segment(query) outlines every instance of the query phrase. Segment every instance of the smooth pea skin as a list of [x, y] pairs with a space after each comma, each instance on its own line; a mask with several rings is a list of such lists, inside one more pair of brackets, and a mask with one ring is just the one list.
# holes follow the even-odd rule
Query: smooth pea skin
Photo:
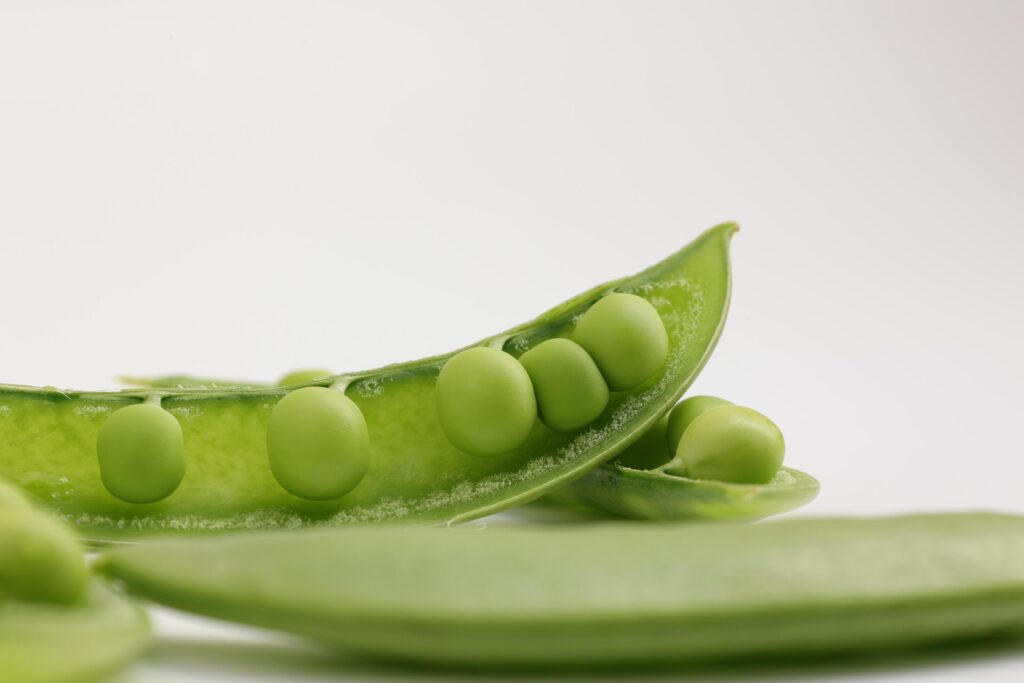
[[729, 401], [713, 396], [693, 396], [685, 399], [676, 405], [669, 413], [666, 437], [669, 450], [672, 454], [676, 453], [680, 441], [684, 432], [696, 417], [712, 408], [733, 404]]
[[609, 399], [609, 391], [600, 371], [588, 353], [579, 345], [568, 339], [557, 338], [543, 342], [521, 356], [519, 360], [529, 375], [537, 400], [541, 420], [550, 428], [557, 431], [569, 431], [581, 428], [594, 420], [604, 411]]
[[443, 431], [450, 442], [460, 450], [473, 456], [493, 456], [510, 451], [525, 442], [533, 428], [537, 415], [537, 404], [530, 376], [520, 362], [505, 352], [489, 347], [476, 347], [459, 352], [444, 365], [437, 379], [436, 394], [438, 414]]
[[727, 405], [710, 409], [696, 417], [682, 435], [675, 460], [665, 471], [671, 474], [680, 474], [697, 479], [706, 479], [748, 484], [761, 484], [769, 482], [781, 467], [785, 449], [782, 433], [772, 421], [757, 411], [741, 406]]
[[186, 469], [182, 431], [175, 417], [155, 404], [136, 404], [116, 410], [102, 424], [97, 439], [97, 451], [102, 482], [109, 493], [123, 501], [137, 504], [157, 502], [171, 495], [178, 487], [183, 479]]
[[370, 459], [370, 441], [365, 419], [355, 403], [338, 390], [322, 387], [305, 387], [289, 393], [276, 404], [269, 420], [267, 431], [267, 446], [270, 468], [275, 478], [283, 488], [294, 495], [310, 500], [327, 500], [341, 497], [357, 486], [368, 470]]
[[664, 325], [656, 309], [645, 299], [632, 294], [616, 293], [607, 296], [595, 303], [578, 321], [573, 337], [593, 358], [611, 389], [615, 391], [625, 391], [643, 384], [664, 367], [668, 352], [668, 336]]
[[87, 578], [84, 555], [71, 533], [55, 520], [28, 509], [6, 508], [0, 510], [0, 604], [9, 599], [69, 604], [78, 600], [84, 594]]
[[300, 384], [305, 384], [329, 377], [333, 374], [330, 370], [322, 369], [300, 369], [285, 374], [278, 382], [278, 386], [290, 386]]

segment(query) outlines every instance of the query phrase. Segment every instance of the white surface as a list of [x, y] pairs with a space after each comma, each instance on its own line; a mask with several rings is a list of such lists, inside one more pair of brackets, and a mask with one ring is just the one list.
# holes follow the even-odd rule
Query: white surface
[[[0, 216], [4, 334], [0, 377], [9, 382], [85, 387], [111, 386], [114, 374], [188, 372], [270, 380], [297, 365], [355, 369], [432, 354], [498, 331], [600, 281], [631, 273], [665, 256], [717, 221], [736, 218], [745, 226], [734, 242], [735, 296], [724, 338], [694, 391], [722, 394], [773, 415], [788, 435], [788, 462], [819, 475], [824, 489], [809, 512], [865, 514], [942, 508], [1023, 511], [1021, 442], [1024, 257], [1024, 5], [1018, 2], [664, 3], [14, 2], [0, 3]], [[408, 678], [414, 674], [349, 666], [288, 650], [231, 644], [249, 633], [160, 612], [161, 642], [153, 656], [123, 678], [126, 683], [197, 681], [303, 681]], [[863, 666], [716, 674], [729, 679], [1021, 680], [1024, 656], [1010, 651]]]

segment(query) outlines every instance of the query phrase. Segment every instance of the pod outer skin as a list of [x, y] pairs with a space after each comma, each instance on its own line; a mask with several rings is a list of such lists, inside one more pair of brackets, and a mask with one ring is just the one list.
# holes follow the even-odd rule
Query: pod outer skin
[[70, 606], [12, 600], [0, 602], [0, 679], [6, 683], [75, 683], [100, 680], [137, 658], [149, 646], [151, 635], [150, 626], [145, 613], [140, 607], [99, 580], [93, 580], [83, 601]]
[[459, 666], [603, 666], [611, 664], [659, 664], [743, 657], [797, 656], [882, 650], [1024, 630], [1024, 518], [986, 514], [944, 514], [872, 519], [807, 518], [752, 525], [717, 523], [642, 525], [618, 522], [583, 526], [464, 529], [391, 527], [318, 529], [160, 542], [115, 550], [102, 559], [99, 568], [139, 594], [179, 609], [309, 636], [370, 658]]

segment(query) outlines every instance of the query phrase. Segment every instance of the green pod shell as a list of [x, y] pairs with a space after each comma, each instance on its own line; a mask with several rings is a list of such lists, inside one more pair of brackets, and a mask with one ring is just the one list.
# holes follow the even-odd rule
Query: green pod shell
[[647, 665], [756, 657], [791, 657], [870, 652], [968, 639], [1019, 630], [1024, 620], [1024, 517], [950, 514], [871, 519], [798, 519], [750, 525], [718, 523], [639, 525], [631, 523], [474, 529], [387, 527], [307, 530], [161, 542], [119, 549], [101, 559], [100, 570], [124, 582], [131, 591], [175, 608], [304, 635], [358, 655], [424, 664], [474, 667]]
[[18, 489], [4, 480], [0, 479], [0, 510], [12, 508], [21, 509], [28, 509], [29, 505], [28, 501], [24, 494]]
[[268, 466], [267, 426], [275, 404], [294, 388], [214, 386], [177, 377], [182, 388], [159, 389], [162, 407], [178, 419], [183, 433], [188, 465], [184, 480], [172, 496], [151, 504], [132, 504], [111, 497], [102, 484], [94, 450], [99, 429], [114, 410], [145, 401], [154, 390], [136, 388], [117, 392], [94, 392], [0, 385], [0, 477], [6, 477], [77, 526], [81, 535], [93, 541], [124, 540], [165, 534], [406, 520], [458, 523], [530, 501], [612, 458], [654, 424], [675, 404], [706, 362], [723, 327], [730, 291], [728, 246], [737, 226], [727, 223], [711, 229], [682, 250], [636, 275], [597, 286], [510, 330], [470, 345], [500, 348], [516, 358], [546, 340], [571, 336], [578, 318], [611, 293], [631, 293], [654, 305], [668, 333], [668, 355], [657, 378], [632, 391], [613, 394], [605, 411], [582, 431], [555, 432], [538, 425], [520, 447], [492, 458], [474, 458], [456, 448], [443, 433], [435, 399], [437, 375], [454, 353], [329, 378], [330, 383], [341, 382], [367, 422], [372, 466], [357, 487], [341, 498], [313, 502], [292, 496], [279, 485]]
[[548, 427], [557, 431], [569, 431], [581, 428], [592, 422], [604, 411], [609, 399], [609, 391], [600, 371], [588, 353], [576, 343], [567, 339], [551, 339], [540, 344], [523, 354], [519, 360], [531, 378], [541, 419]]
[[280, 386], [287, 386], [302, 385], [312, 383], [319, 383], [319, 381], [328, 381], [333, 373], [329, 370], [325, 369], [300, 369], [288, 373], [281, 377], [277, 384]]
[[677, 520], [711, 520], [752, 521], [791, 511], [812, 502], [819, 493], [820, 483], [810, 475], [792, 468], [781, 468], [769, 482], [762, 484], [741, 484], [710, 480], [698, 480], [654, 470], [630, 468], [617, 460], [596, 469], [548, 494], [545, 500], [563, 506], [600, 512], [607, 516], [638, 520], [664, 521]]
[[8, 507], [0, 510], [0, 603], [13, 600], [69, 604], [79, 600], [85, 588], [87, 577], [84, 554], [71, 532], [58, 522], [39, 512]]
[[150, 643], [150, 626], [144, 611], [132, 601], [117, 593], [102, 581], [91, 580], [82, 599], [70, 605], [17, 601], [0, 601], [0, 680], [12, 683], [74, 683], [106, 680], [108, 676], [139, 657]]
[[321, 501], [340, 497], [354, 489], [367, 473], [370, 460], [370, 443], [365, 420], [356, 405], [338, 390], [314, 386], [308, 386], [289, 393], [274, 406], [267, 427], [267, 452], [271, 472], [284, 489], [295, 495], [308, 500]]

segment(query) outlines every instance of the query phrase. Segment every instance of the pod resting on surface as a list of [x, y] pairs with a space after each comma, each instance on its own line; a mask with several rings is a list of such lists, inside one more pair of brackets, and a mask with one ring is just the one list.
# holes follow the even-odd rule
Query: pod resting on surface
[[740, 484], [710, 480], [700, 480], [668, 474], [660, 471], [631, 469], [615, 462], [602, 465], [549, 493], [544, 500], [563, 505], [584, 507], [620, 517], [639, 520], [670, 520], [693, 519], [751, 521], [793, 510], [811, 502], [819, 493], [819, 483], [814, 477], [795, 469], [784, 467], [767, 484]]
[[465, 666], [646, 664], [763, 656], [797, 656], [888, 649], [985, 636], [1024, 629], [1024, 518], [983, 514], [949, 514], [870, 519], [796, 519], [752, 525], [730, 524], [637, 525], [623, 522], [561, 527], [496, 527], [483, 530], [416, 527], [313, 529], [209, 539], [174, 540], [114, 550], [100, 560], [100, 570], [123, 581], [129, 590], [175, 608], [308, 636], [367, 657]]
[[[665, 327], [668, 341], [667, 362], [657, 378], [633, 390], [613, 393], [604, 412], [584, 429], [555, 433], [538, 421], [525, 443], [506, 454], [480, 459], [458, 451], [442, 432], [433, 395], [439, 371], [452, 354], [307, 383], [340, 387], [365, 418], [370, 450], [368, 471], [356, 487], [342, 497], [324, 501], [307, 500], [288, 493], [273, 477], [267, 455], [267, 423], [278, 400], [299, 386], [132, 389], [119, 392], [89, 392], [0, 385], [0, 472], [77, 526], [81, 535], [94, 541], [126, 539], [167, 532], [265, 528], [391, 520], [460, 521], [483, 516], [533, 499], [582, 474], [618, 453], [661, 417], [677, 401], [706, 362], [722, 329], [729, 299], [728, 243], [737, 226], [727, 223], [711, 229], [682, 250], [637, 275], [593, 288], [527, 323], [477, 344], [501, 349], [517, 357], [545, 340], [570, 335], [576, 320], [602, 297], [618, 292], [635, 294], [653, 305]], [[181, 426], [185, 473], [180, 485], [161, 501], [132, 503], [113, 497], [103, 485], [97, 460], [97, 435], [106, 418], [116, 409], [148, 401], [157, 404], [176, 418]], [[177, 460], [179, 446], [167, 439], [168, 464]], [[129, 440], [136, 437], [128, 432], [117, 437]]]
[[148, 619], [141, 608], [99, 580], [93, 580], [83, 601], [70, 605], [16, 601], [0, 601], [0, 680], [12, 683], [72, 683], [95, 680], [136, 659], [150, 643], [150, 631]]

